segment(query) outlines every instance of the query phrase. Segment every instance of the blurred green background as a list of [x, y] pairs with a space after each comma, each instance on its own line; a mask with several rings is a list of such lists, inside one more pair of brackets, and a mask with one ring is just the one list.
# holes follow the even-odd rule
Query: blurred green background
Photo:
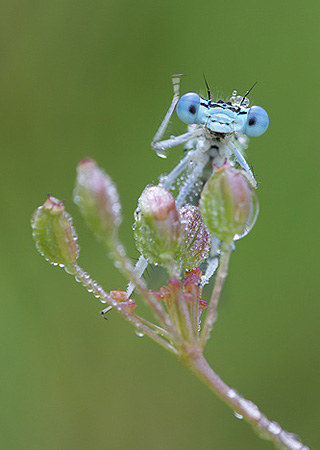
[[[184, 73], [181, 92], [204, 91], [203, 71], [214, 94], [229, 96], [234, 88], [243, 94], [255, 81], [259, 81], [250, 97], [268, 110], [271, 125], [265, 136], [251, 140], [247, 155], [259, 181], [260, 217], [251, 234], [237, 244], [219, 311], [219, 320], [205, 355], [225, 381], [258, 404], [267, 415], [288, 430], [296, 432], [311, 449], [319, 448], [319, 385], [320, 367], [319, 344], [319, 174], [320, 154], [318, 141], [319, 75], [319, 2], [240, 1], [193, 1], [35, 0], [3, 0], [0, 21], [1, 68], [0, 73], [1, 222], [0, 263], [1, 322], [0, 445], [2, 449], [91, 449], [176, 450], [213, 449], [260, 450], [272, 448], [272, 444], [261, 440], [173, 357], [146, 338], [138, 338], [130, 325], [112, 312], [106, 322], [98, 314], [102, 306], [62, 270], [48, 265], [34, 249], [29, 222], [31, 211], [44, 202], [47, 192], [64, 199], [80, 236], [81, 253], [80, 264], [108, 289], [124, 288], [126, 283], [81, 221], [72, 199], [76, 163], [83, 157], [91, 156], [112, 175], [121, 195], [124, 219], [121, 235], [131, 257], [136, 258], [131, 226], [137, 199], [145, 185], [173, 167], [183, 153], [175, 148], [167, 160], [160, 160], [150, 148], [150, 142], [172, 99], [171, 73]], [[184, 132], [185, 126], [174, 119], [170, 133]]]

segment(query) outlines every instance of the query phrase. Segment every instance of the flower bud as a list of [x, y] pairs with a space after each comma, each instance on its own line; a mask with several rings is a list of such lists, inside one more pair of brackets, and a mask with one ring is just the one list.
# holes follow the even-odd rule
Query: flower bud
[[191, 270], [197, 268], [208, 256], [211, 242], [210, 235], [205, 226], [199, 208], [195, 206], [187, 204], [179, 210], [181, 223], [183, 230], [183, 237], [181, 242], [182, 264], [182, 268], [186, 270]]
[[136, 243], [138, 249], [150, 263], [166, 265], [171, 264], [176, 260], [180, 240], [181, 226], [179, 218], [179, 213], [176, 207], [174, 198], [166, 189], [160, 186], [148, 186], [141, 195], [138, 202], [138, 207], [135, 213], [135, 222], [134, 226]]
[[82, 215], [90, 228], [100, 240], [104, 240], [109, 239], [119, 226], [121, 222], [121, 207], [117, 190], [110, 177], [101, 169], [97, 165], [92, 159], [84, 159], [79, 164], [77, 170], [77, 178], [74, 193], [74, 202], [78, 205]]
[[72, 224], [72, 218], [64, 209], [63, 202], [53, 197], [49, 196], [45, 203], [40, 207], [35, 210], [31, 218], [31, 224], [33, 232], [33, 236], [37, 249], [46, 260], [55, 265], [69, 267], [75, 264], [79, 255], [79, 247], [77, 243], [77, 236], [74, 228]]
[[111, 291], [110, 293], [110, 296], [120, 304], [124, 308], [128, 311], [131, 312], [133, 312], [136, 306], [135, 301], [134, 299], [127, 298], [127, 296], [126, 292], [119, 290], [115, 291]]
[[229, 165], [224, 165], [215, 172], [205, 185], [201, 195], [200, 206], [203, 219], [210, 233], [226, 244], [245, 236], [250, 231], [254, 224], [259, 210], [258, 201], [255, 193], [249, 184], [242, 171], [234, 168]]

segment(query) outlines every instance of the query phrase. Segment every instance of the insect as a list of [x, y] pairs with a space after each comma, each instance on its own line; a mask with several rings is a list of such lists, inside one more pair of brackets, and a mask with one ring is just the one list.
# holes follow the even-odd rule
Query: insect
[[[257, 183], [251, 169], [243, 156], [243, 152], [247, 147], [249, 137], [256, 137], [261, 135], [268, 129], [269, 121], [267, 112], [260, 106], [249, 106], [248, 95], [254, 86], [246, 92], [244, 96], [237, 95], [237, 91], [233, 91], [232, 95], [228, 101], [213, 101], [207, 81], [208, 100], [193, 92], [187, 93], [180, 97], [180, 81], [181, 75], [172, 75], [174, 95], [171, 104], [158, 130], [155, 135], [151, 145], [160, 157], [166, 158], [168, 150], [178, 145], [185, 144], [186, 155], [169, 174], [161, 176], [159, 184], [170, 191], [179, 181], [176, 203], [177, 208], [181, 208], [185, 203], [190, 202], [197, 204], [203, 186], [213, 173], [215, 165], [220, 166], [226, 162], [234, 166], [240, 165], [253, 188], [257, 188]], [[180, 120], [188, 126], [188, 132], [162, 140], [172, 115], [175, 110]], [[216, 269], [218, 264], [219, 243], [213, 240], [210, 258], [207, 265], [207, 269], [202, 281], [205, 285]], [[138, 261], [135, 268], [137, 275], [141, 277], [148, 264], [142, 255]], [[129, 297], [135, 285], [129, 284], [127, 291]], [[251, 227], [248, 227], [248, 233], [256, 220], [253, 216]]]

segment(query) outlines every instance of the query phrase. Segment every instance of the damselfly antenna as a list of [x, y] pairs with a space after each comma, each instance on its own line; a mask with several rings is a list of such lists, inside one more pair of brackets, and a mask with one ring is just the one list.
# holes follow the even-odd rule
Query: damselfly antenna
[[204, 72], [203, 71], [203, 75], [207, 90], [208, 98], [209, 102], [211, 99], [211, 94], [210, 89], [205, 76]]
[[247, 97], [248, 95], [253, 89], [257, 83], [256, 81], [252, 86], [245, 94], [242, 99], [241, 104], [240, 102], [240, 107], [244, 102], [244, 101]]

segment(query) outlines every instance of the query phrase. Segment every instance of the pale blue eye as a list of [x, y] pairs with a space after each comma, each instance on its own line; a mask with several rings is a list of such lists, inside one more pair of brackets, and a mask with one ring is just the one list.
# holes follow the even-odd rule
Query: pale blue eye
[[176, 109], [177, 114], [179, 118], [183, 123], [188, 124], [192, 124], [197, 123], [197, 119], [200, 103], [200, 96], [195, 93], [187, 93], [180, 98], [177, 104]]
[[245, 134], [250, 137], [257, 137], [263, 134], [267, 129], [269, 124], [269, 120], [267, 112], [261, 107], [257, 106], [252, 106], [249, 110], [246, 123], [245, 130]]

